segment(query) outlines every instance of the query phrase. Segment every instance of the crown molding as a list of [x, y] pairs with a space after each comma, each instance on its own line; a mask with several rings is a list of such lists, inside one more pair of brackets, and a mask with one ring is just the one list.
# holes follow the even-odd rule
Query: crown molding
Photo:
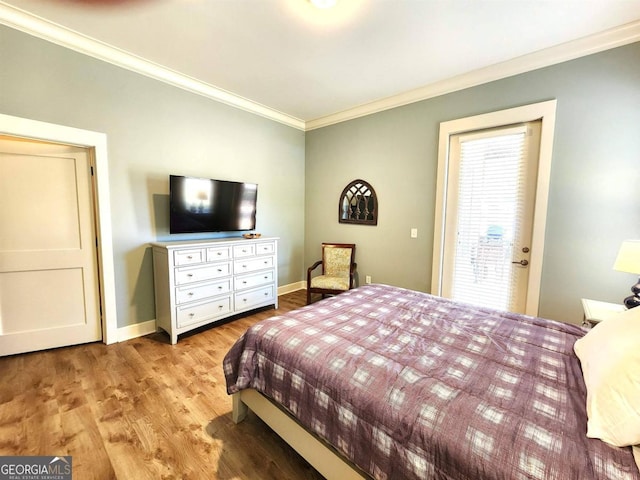
[[0, 1], [0, 23], [12, 28], [117, 66], [163, 82], [182, 89], [301, 130], [306, 129], [304, 121], [234, 94], [131, 54], [119, 49], [29, 13]]
[[636, 21], [603, 32], [535, 52], [451, 78], [396, 95], [375, 101], [306, 122], [306, 131], [312, 130], [372, 114], [468, 88], [560, 63], [621, 46], [640, 41], [640, 21]]
[[395, 95], [312, 120], [305, 121], [154, 63], [7, 4], [0, 0], [0, 23], [23, 32], [81, 53], [216, 101], [278, 122], [303, 131], [309, 131], [446, 94], [567, 61], [613, 48], [640, 41], [640, 20], [593, 35], [542, 50]]

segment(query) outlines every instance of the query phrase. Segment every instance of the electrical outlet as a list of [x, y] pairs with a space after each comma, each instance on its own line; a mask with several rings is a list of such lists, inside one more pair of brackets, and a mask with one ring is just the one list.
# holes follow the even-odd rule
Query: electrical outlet
[[365, 283], [367, 284], [371, 284], [372, 280], [371, 276], [370, 275], [366, 275], [365, 278]]
[[418, 238], [418, 229], [416, 228], [411, 228], [410, 235], [411, 238]]

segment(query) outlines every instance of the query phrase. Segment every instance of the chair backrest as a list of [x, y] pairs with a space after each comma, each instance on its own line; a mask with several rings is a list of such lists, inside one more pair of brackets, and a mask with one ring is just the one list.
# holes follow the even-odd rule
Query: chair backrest
[[323, 269], [323, 273], [328, 276], [337, 277], [344, 277], [348, 278], [350, 276], [351, 266], [354, 262], [355, 256], [355, 244], [336, 244], [322, 243]]

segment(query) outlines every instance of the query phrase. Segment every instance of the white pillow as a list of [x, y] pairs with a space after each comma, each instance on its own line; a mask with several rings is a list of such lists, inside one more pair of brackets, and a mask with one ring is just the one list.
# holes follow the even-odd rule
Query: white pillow
[[617, 314], [596, 325], [582, 338], [575, 342], [574, 350], [581, 362], [585, 384], [587, 389], [587, 413], [588, 417], [587, 436], [591, 438], [598, 438], [612, 445], [621, 447], [640, 444], [640, 306]]

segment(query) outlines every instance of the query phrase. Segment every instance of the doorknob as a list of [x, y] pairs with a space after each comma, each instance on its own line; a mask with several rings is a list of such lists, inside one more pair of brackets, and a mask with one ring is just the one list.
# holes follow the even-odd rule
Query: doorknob
[[514, 261], [511, 263], [515, 264], [519, 264], [523, 266], [527, 266], [529, 264], [528, 260], [524, 259], [519, 261]]

